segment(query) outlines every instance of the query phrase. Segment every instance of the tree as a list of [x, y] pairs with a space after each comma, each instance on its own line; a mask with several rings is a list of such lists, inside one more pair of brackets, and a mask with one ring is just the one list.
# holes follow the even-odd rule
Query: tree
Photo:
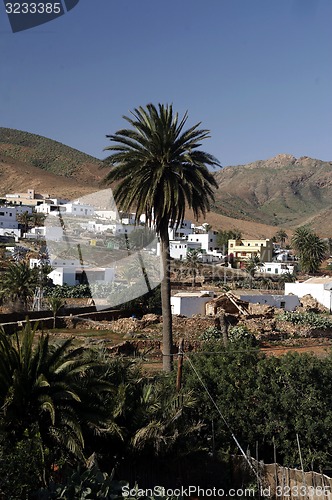
[[288, 237], [287, 233], [283, 229], [279, 229], [281, 230], [278, 230], [274, 237], [276, 241], [279, 241], [281, 247], [282, 249], [285, 242]]
[[309, 226], [301, 226], [295, 230], [292, 240], [292, 245], [298, 255], [302, 271], [309, 273], [316, 273], [318, 270], [327, 253], [327, 244], [315, 234]]
[[110, 419], [105, 403], [108, 393], [114, 389], [106, 380], [107, 367], [94, 361], [91, 351], [81, 348], [73, 348], [73, 339], [69, 339], [60, 344], [50, 345], [49, 335], [42, 335], [36, 340], [34, 331], [28, 322], [21, 334], [10, 338], [4, 332], [0, 332], [0, 430], [14, 444], [20, 442], [26, 436], [40, 439], [44, 456], [46, 451], [50, 460], [65, 457], [75, 461], [84, 460], [84, 436], [88, 428], [90, 433], [106, 432]]
[[16, 218], [19, 223], [19, 224], [23, 226], [24, 233], [27, 233], [29, 227], [30, 215], [28, 211], [26, 211], [20, 214], [17, 214]]
[[64, 303], [64, 301], [62, 298], [58, 297], [54, 296], [56, 297], [49, 297], [47, 300], [49, 306], [52, 311], [53, 315], [53, 327], [55, 330], [56, 324], [56, 316], [59, 310], [63, 307]]
[[245, 265], [245, 268], [249, 276], [250, 283], [250, 287], [252, 285], [252, 281], [255, 275], [256, 270], [263, 265], [257, 255], [253, 255], [246, 261]]
[[3, 299], [13, 301], [18, 308], [26, 310], [28, 306], [28, 301], [33, 295], [38, 284], [38, 275], [35, 269], [30, 269], [28, 263], [24, 262], [13, 263], [9, 265], [0, 282], [0, 293]]
[[239, 230], [235, 229], [233, 230], [222, 230], [218, 232], [216, 241], [218, 246], [222, 247], [224, 256], [228, 251], [228, 240], [231, 239], [239, 240], [242, 236], [242, 234]]
[[193, 278], [193, 280], [192, 285], [195, 286], [196, 282], [197, 271], [199, 267], [200, 261], [199, 262], [199, 257], [202, 253], [198, 250], [194, 249], [190, 249], [187, 251], [186, 264], [189, 268], [192, 274]]
[[120, 210], [127, 211], [135, 209], [136, 213], [135, 219], [137, 224], [141, 215], [145, 214], [147, 223], [154, 226], [160, 238], [163, 275], [161, 286], [163, 321], [163, 367], [165, 371], [171, 371], [173, 366], [172, 357], [172, 321], [170, 301], [170, 256], [168, 226], [178, 228], [183, 221], [186, 208], [192, 209], [196, 220], [201, 215], [205, 215], [214, 199], [213, 190], [219, 186], [207, 166], [219, 166], [218, 160], [210, 154], [199, 150], [200, 142], [209, 137], [209, 131], [199, 129], [199, 123], [184, 131], [188, 116], [187, 112], [179, 121], [178, 113], [174, 113], [171, 105], [158, 105], [148, 104], [146, 108], [140, 107], [134, 110], [131, 117], [123, 117], [131, 125], [132, 129], [123, 129], [107, 137], [117, 144], [104, 148], [112, 153], [105, 161], [105, 165], [111, 165], [111, 170], [105, 180], [108, 184], [117, 180], [117, 185], [114, 191], [114, 198]]

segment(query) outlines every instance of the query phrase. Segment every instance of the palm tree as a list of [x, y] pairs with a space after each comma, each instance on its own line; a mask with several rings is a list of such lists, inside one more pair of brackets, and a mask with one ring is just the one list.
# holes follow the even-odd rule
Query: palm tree
[[19, 224], [23, 226], [24, 233], [27, 233], [29, 227], [30, 215], [28, 211], [26, 211], [20, 214], [17, 214], [16, 218], [19, 223]]
[[203, 424], [192, 419], [190, 410], [196, 406], [196, 400], [192, 391], [183, 391], [175, 394], [173, 389], [155, 381], [154, 383], [147, 383], [143, 385], [139, 408], [138, 412], [135, 416], [139, 425], [132, 439], [132, 443], [133, 449], [139, 452], [147, 452], [149, 456], [154, 455], [164, 455], [172, 453], [172, 455], [185, 454], [186, 443], [190, 442], [193, 448], [198, 432], [202, 429]]
[[29, 300], [33, 295], [38, 284], [38, 275], [35, 269], [30, 269], [28, 263], [24, 262], [11, 263], [4, 274], [0, 283], [0, 294], [3, 299], [10, 300], [20, 309], [27, 310]]
[[195, 286], [196, 282], [196, 277], [200, 262], [199, 259], [201, 253], [199, 250], [193, 249], [189, 249], [187, 252], [186, 261], [186, 265], [190, 270], [192, 274], [193, 278], [192, 286]]
[[107, 369], [101, 372], [101, 364], [94, 361], [90, 352], [81, 348], [73, 348], [71, 338], [60, 344], [50, 345], [48, 335], [42, 335], [36, 340], [34, 331], [28, 322], [21, 334], [13, 338], [0, 331], [0, 428], [14, 443], [19, 441], [26, 435], [39, 437], [42, 443], [43, 450], [50, 450], [50, 460], [59, 454], [77, 460], [84, 460], [84, 432], [88, 428], [95, 433], [106, 432], [109, 421], [105, 400], [113, 388], [106, 380]]
[[275, 235], [275, 239], [280, 242], [280, 246], [282, 249], [285, 242], [288, 237], [287, 233], [283, 229], [279, 229]]
[[192, 209], [196, 219], [208, 211], [214, 198], [212, 189], [219, 187], [207, 166], [219, 166], [218, 160], [210, 154], [199, 150], [200, 142], [209, 137], [209, 130], [199, 130], [199, 123], [184, 131], [184, 127], [187, 121], [187, 112], [180, 121], [178, 115], [174, 113], [171, 105], [158, 105], [148, 104], [146, 108], [140, 107], [134, 110], [131, 117], [123, 117], [133, 128], [120, 130], [114, 134], [106, 137], [117, 144], [104, 148], [113, 152], [104, 163], [113, 166], [105, 181], [109, 183], [117, 181], [114, 197], [119, 209], [125, 211], [136, 210], [136, 223], [144, 213], [149, 226], [154, 225], [160, 238], [163, 275], [161, 286], [163, 321], [163, 367], [165, 371], [171, 371], [173, 366], [172, 357], [172, 321], [170, 301], [171, 288], [170, 283], [170, 256], [168, 226], [178, 228], [183, 221], [186, 208]]
[[254, 278], [256, 270], [263, 265], [258, 256], [257, 255], [253, 255], [246, 261], [245, 266], [245, 268], [249, 276], [249, 281], [251, 287], [252, 285], [252, 281]]
[[64, 303], [64, 301], [62, 298], [58, 297], [54, 296], [56, 297], [49, 297], [47, 300], [47, 302], [49, 306], [52, 311], [53, 315], [53, 329], [55, 329], [56, 325], [56, 316], [59, 310], [63, 307]]
[[292, 245], [298, 255], [302, 271], [312, 274], [317, 272], [327, 253], [327, 244], [315, 234], [309, 226], [301, 226], [295, 230], [292, 240]]

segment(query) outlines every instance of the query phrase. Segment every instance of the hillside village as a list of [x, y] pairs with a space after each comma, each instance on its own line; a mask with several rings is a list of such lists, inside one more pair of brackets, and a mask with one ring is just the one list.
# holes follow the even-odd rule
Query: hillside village
[[[146, 228], [144, 215], [136, 222], [135, 213], [123, 213], [116, 210], [111, 190], [100, 191], [102, 202], [92, 204], [98, 197], [88, 196], [73, 201], [51, 197], [48, 193], [40, 194], [29, 188], [26, 192], [6, 194], [0, 209], [0, 238], [6, 259], [19, 261], [29, 256], [29, 267], [34, 268], [44, 265], [45, 261], [38, 256], [37, 247], [47, 245], [47, 264], [52, 267], [48, 275], [49, 283], [53, 286], [74, 286], [82, 284], [87, 277], [90, 284], [102, 285], [129, 284], [129, 288], [138, 283], [137, 273], [127, 280], [121, 262], [126, 252], [134, 255], [140, 252], [154, 259], [153, 268], [160, 257], [160, 244], [153, 227]], [[236, 239], [228, 239], [227, 245], [220, 243], [219, 233], [207, 223], [199, 225], [185, 218], [178, 227], [169, 225], [170, 254], [173, 264], [173, 282], [171, 304], [173, 314], [188, 317], [212, 315], [210, 304], [223, 300], [224, 293], [230, 293], [230, 286], [239, 301], [291, 311], [300, 306], [302, 297], [311, 296], [321, 306], [331, 312], [332, 302], [332, 277], [322, 276], [296, 281], [296, 275], [299, 269], [297, 258], [288, 245], [269, 239], [243, 239], [240, 233]], [[182, 270], [187, 277], [183, 282], [182, 291], [177, 279]], [[214, 285], [218, 276], [224, 288], [218, 291]], [[237, 276], [239, 289], [234, 288], [234, 281]], [[102, 307], [114, 304], [103, 300]], [[39, 308], [43, 305], [40, 299], [37, 303]], [[129, 263], [124, 259], [127, 268]], [[29, 227], [29, 221], [34, 223]]]
[[[169, 478], [169, 472], [163, 473], [163, 457], [154, 446], [155, 438], [147, 437], [139, 452], [132, 445], [157, 419], [163, 426], [155, 439], [169, 442], [165, 455], [172, 461], [178, 449], [184, 449], [183, 436], [189, 444], [188, 467], [190, 477], [204, 481], [211, 468], [226, 463], [237, 450], [228, 436], [222, 438], [210, 431], [212, 411], [198, 382], [190, 377], [189, 364], [192, 359], [212, 388], [217, 387], [218, 402], [243, 443], [253, 444], [264, 437], [269, 443], [259, 444], [260, 453], [268, 463], [275, 460], [275, 441], [283, 462], [295, 467], [292, 416], [307, 418], [330, 394], [329, 351], [332, 345], [332, 283], [329, 239], [322, 240], [313, 233], [303, 233], [321, 246], [325, 260], [308, 261], [313, 272], [302, 268], [301, 254], [294, 238], [302, 230], [288, 226], [267, 226], [240, 219], [232, 219], [210, 212], [197, 222], [188, 210], [180, 224], [169, 222], [167, 230], [170, 256], [170, 314], [172, 326], [171, 354], [179, 370], [184, 359], [184, 376], [177, 374], [175, 393], [173, 373], [167, 379], [160, 375], [165, 360], [164, 323], [161, 295], [161, 267], [162, 243], [153, 221], [148, 225], [144, 214], [137, 218], [135, 213], [118, 211], [111, 189], [102, 189], [92, 182], [73, 196], [65, 188], [39, 189], [37, 183], [27, 177], [25, 185], [2, 194], [0, 204], [0, 312], [2, 356], [22, 348], [11, 339], [20, 338], [32, 356], [53, 356], [54, 349], [66, 349], [55, 371], [66, 375], [68, 367], [81, 363], [96, 385], [93, 368], [96, 362], [112, 382], [112, 396], [108, 399], [103, 388], [92, 398], [95, 384], [85, 394], [81, 378], [75, 388], [85, 407], [99, 402], [102, 425], [111, 418], [116, 422], [129, 428], [127, 436], [118, 433], [112, 445], [125, 458], [122, 472], [113, 455], [94, 436], [85, 449], [97, 450], [108, 469], [117, 468], [121, 477], [127, 477], [135, 453], [140, 459], [130, 477], [131, 482], [141, 481], [141, 467], [150, 467], [150, 455], [160, 468], [158, 483]], [[301, 384], [301, 396], [308, 380], [315, 384], [315, 403], [303, 408], [289, 388], [288, 373], [294, 369], [291, 383]], [[314, 441], [320, 443], [320, 450], [313, 455], [318, 467], [326, 467], [328, 448], [317, 429]], [[275, 410], [278, 404], [285, 419], [280, 425], [287, 433], [287, 439], [276, 438]], [[114, 406], [126, 408], [132, 393], [132, 411], [143, 415], [139, 423], [133, 423], [132, 412], [118, 414]], [[301, 442], [309, 454], [313, 440], [301, 433]], [[213, 454], [215, 448], [232, 450], [220, 458]], [[195, 469], [196, 441], [203, 444]], [[17, 457], [7, 450], [6, 454], [15, 469]], [[35, 489], [40, 483], [39, 474], [30, 475]], [[262, 418], [260, 401], [269, 401]], [[189, 423], [194, 414], [195, 421], [188, 441]], [[89, 368], [84, 367], [85, 356], [94, 361]], [[186, 408], [185, 398], [196, 395]], [[222, 432], [224, 423], [213, 420]], [[255, 438], [246, 435], [257, 427]], [[97, 488], [97, 480], [91, 479], [91, 488]], [[26, 374], [22, 371], [22, 382], [26, 386]], [[151, 485], [154, 480], [148, 477], [144, 484]], [[264, 480], [270, 476], [266, 465]], [[271, 487], [275, 488], [279, 479], [275, 479]], [[61, 451], [68, 458], [72, 452]], [[202, 411], [205, 424], [200, 423]], [[151, 417], [150, 402], [155, 416]]]

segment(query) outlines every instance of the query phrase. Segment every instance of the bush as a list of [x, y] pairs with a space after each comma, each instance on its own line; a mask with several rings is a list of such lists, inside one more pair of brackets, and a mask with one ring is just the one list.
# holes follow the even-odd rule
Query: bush
[[284, 321], [291, 322], [292, 324], [307, 325], [316, 328], [323, 329], [327, 329], [332, 328], [332, 320], [326, 316], [319, 314], [311, 312], [290, 312], [286, 311], [278, 317], [279, 320]]
[[234, 326], [229, 329], [228, 334], [228, 338], [231, 343], [244, 343], [251, 346], [255, 346], [259, 343], [258, 342], [254, 334], [249, 331], [245, 326]]
[[217, 341], [222, 340], [222, 332], [216, 327], [209, 327], [201, 334], [200, 339], [204, 341], [208, 341], [217, 340]]

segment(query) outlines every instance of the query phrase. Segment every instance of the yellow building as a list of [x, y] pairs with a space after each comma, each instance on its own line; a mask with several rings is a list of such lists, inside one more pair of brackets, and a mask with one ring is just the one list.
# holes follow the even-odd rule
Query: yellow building
[[233, 260], [236, 267], [240, 268], [244, 267], [246, 261], [252, 257], [257, 256], [261, 262], [272, 262], [273, 247], [273, 243], [270, 239], [262, 240], [248, 240], [243, 239], [239, 240], [228, 240], [228, 253], [230, 262]]

